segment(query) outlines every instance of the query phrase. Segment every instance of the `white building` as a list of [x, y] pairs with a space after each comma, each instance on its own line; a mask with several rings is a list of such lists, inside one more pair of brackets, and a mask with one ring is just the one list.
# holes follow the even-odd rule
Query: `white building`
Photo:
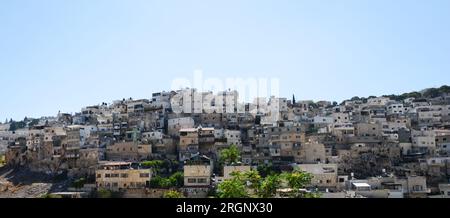
[[386, 107], [386, 113], [387, 115], [404, 114], [407, 110], [407, 109], [402, 103], [398, 103], [394, 102], [396, 103], [388, 103]]
[[334, 120], [334, 123], [346, 123], [350, 122], [350, 114], [348, 113], [338, 112], [340, 113], [333, 113], [332, 116]]
[[334, 119], [333, 117], [325, 116], [315, 116], [313, 119], [313, 123], [316, 124], [330, 124], [334, 123]]
[[241, 132], [238, 130], [228, 130], [228, 129], [224, 131], [224, 135], [227, 140], [227, 144], [229, 145], [233, 144], [239, 147], [242, 146], [241, 136]]

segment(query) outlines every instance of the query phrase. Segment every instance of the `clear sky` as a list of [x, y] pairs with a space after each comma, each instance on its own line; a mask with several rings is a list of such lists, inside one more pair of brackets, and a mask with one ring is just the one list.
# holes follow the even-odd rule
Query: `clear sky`
[[340, 101], [355, 96], [397, 94], [450, 83], [450, 1], [444, 0], [213, 0], [1, 0], [0, 5], [0, 119], [56, 115], [58, 111], [69, 112], [79, 111], [81, 107], [126, 97], [150, 98], [152, 92], [169, 90], [173, 79], [180, 77], [191, 78], [194, 70], [202, 69], [205, 77], [279, 77], [282, 95], [290, 98], [294, 92], [297, 99], [332, 100]]

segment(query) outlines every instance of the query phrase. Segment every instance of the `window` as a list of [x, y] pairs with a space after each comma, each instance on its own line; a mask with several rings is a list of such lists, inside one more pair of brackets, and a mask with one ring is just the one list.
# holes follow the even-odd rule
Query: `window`
[[205, 178], [199, 178], [197, 181], [197, 183], [206, 183], [207, 181], [207, 179]]
[[119, 176], [119, 174], [111, 174], [111, 178], [118, 178]]
[[150, 176], [149, 173], [141, 173], [140, 176], [140, 178], [146, 178]]
[[196, 179], [194, 178], [189, 178], [188, 181], [188, 183], [196, 183]]
[[128, 174], [124, 173], [122, 173], [120, 177], [123, 178], [128, 178]]
[[424, 188], [420, 185], [416, 185], [414, 186], [413, 187], [413, 191], [422, 191], [423, 189]]
[[105, 174], [105, 178], [110, 178], [111, 177], [110, 174]]
[[345, 179], [343, 178], [339, 178], [339, 183], [341, 183], [345, 182]]

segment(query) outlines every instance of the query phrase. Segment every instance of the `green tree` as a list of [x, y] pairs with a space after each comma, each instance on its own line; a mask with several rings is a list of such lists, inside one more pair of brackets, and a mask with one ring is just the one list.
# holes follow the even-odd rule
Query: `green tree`
[[353, 101], [357, 101], [362, 99], [361, 98], [357, 96], [354, 97], [349, 100]]
[[15, 122], [11, 122], [9, 127], [9, 131], [16, 131], [18, 128], [16, 123]]
[[75, 180], [72, 185], [74, 188], [79, 189], [83, 188], [86, 183], [86, 178], [82, 178]]
[[274, 172], [273, 167], [271, 164], [266, 164], [262, 165], [259, 165], [257, 168], [257, 170], [262, 177], [266, 177], [266, 176], [275, 174], [275, 170]]
[[171, 177], [166, 178], [159, 176], [158, 175], [152, 178], [152, 179], [150, 182], [150, 187], [155, 188], [165, 188], [182, 187], [184, 182], [184, 177], [182, 172], [177, 172], [170, 176]]
[[145, 161], [141, 162], [141, 166], [145, 167], [158, 168], [162, 167], [164, 165], [164, 161], [160, 160], [154, 160], [150, 161]]
[[111, 191], [104, 189], [99, 189], [97, 192], [97, 198], [111, 198], [113, 197], [113, 193]]
[[[276, 174], [270, 175], [264, 178], [262, 178], [258, 171], [252, 170], [244, 173], [238, 172], [233, 172], [232, 174], [234, 183], [231, 183], [236, 186], [233, 186], [229, 185], [230, 189], [235, 187], [234, 192], [235, 194], [237, 188], [244, 188], [245, 192], [241, 192], [241, 196], [250, 197], [256, 197], [267, 198], [274, 197], [278, 188], [279, 188], [281, 184], [281, 180], [280, 176]], [[237, 184], [242, 184], [242, 186], [237, 186]]]
[[320, 198], [322, 195], [320, 193], [314, 192], [307, 192], [309, 193], [304, 193], [302, 197], [305, 198]]
[[233, 178], [233, 179], [226, 180], [222, 182], [218, 185], [217, 193], [217, 197], [220, 198], [248, 198], [249, 196], [248, 192], [247, 192], [245, 184], [241, 180], [237, 178]]
[[256, 191], [259, 187], [261, 179], [261, 177], [258, 172], [259, 171], [251, 170], [247, 172], [246, 172], [243, 174], [245, 182], [250, 182], [250, 188], [251, 188]]
[[10, 127], [9, 131], [15, 131], [19, 129], [25, 128], [26, 127], [26, 123], [22, 121], [17, 122], [13, 121], [10, 123]]
[[170, 182], [173, 187], [182, 187], [184, 184], [184, 176], [183, 172], [177, 172], [173, 174], [169, 177]]
[[309, 107], [313, 109], [315, 109], [319, 108], [319, 105], [317, 103], [313, 102], [309, 104]]
[[281, 177], [278, 175], [270, 175], [263, 179], [263, 180], [258, 188], [258, 196], [262, 198], [270, 198], [275, 196], [277, 192], [277, 189], [280, 188], [281, 184]]
[[154, 176], [150, 181], [150, 187], [153, 188], [161, 188], [162, 186], [163, 181], [161, 180], [165, 179], [159, 176]]
[[48, 198], [46, 199], [55, 198], [59, 198], [57, 199], [62, 198], [62, 196], [53, 194], [46, 194], [40, 197], [43, 198]]
[[160, 173], [162, 168], [164, 168], [164, 161], [160, 160], [153, 160], [151, 161], [147, 161], [141, 162], [141, 166], [144, 167], [152, 168], [152, 170], [156, 173]]
[[313, 134], [317, 133], [319, 129], [313, 125], [308, 125], [308, 127], [306, 131], [306, 134]]
[[441, 86], [439, 89], [441, 93], [450, 93], [450, 86], [444, 85], [445, 86]]
[[429, 88], [431, 89], [427, 89], [424, 93], [423, 96], [428, 98], [432, 98], [439, 97], [442, 93], [441, 94], [440, 89], [433, 88]]
[[230, 147], [225, 149], [221, 150], [220, 154], [220, 158], [221, 162], [227, 165], [229, 165], [234, 164], [239, 162], [241, 157], [240, 156], [240, 152], [237, 146], [233, 144]]
[[303, 189], [307, 187], [307, 185], [311, 184], [312, 176], [311, 174], [305, 172], [295, 171], [291, 173], [286, 173], [282, 174], [282, 176], [286, 181], [289, 187], [292, 189], [294, 197], [302, 197], [302, 195], [299, 189]]
[[186, 197], [180, 192], [174, 190], [170, 190], [170, 191], [165, 192], [163, 196], [163, 198], [177, 198], [175, 199], [184, 198]]
[[32, 119], [32, 120], [28, 125], [31, 127], [35, 126], [39, 123], [39, 119]]
[[312, 175], [308, 173], [297, 171], [290, 173], [281, 173], [283, 174], [272, 173], [262, 178], [258, 171], [252, 170], [244, 173], [240, 172], [234, 172], [231, 174], [232, 178], [224, 181], [218, 185], [217, 192], [217, 196], [220, 198], [248, 198], [252, 197], [269, 198], [275, 197], [279, 188], [287, 186], [292, 189], [291, 197], [306, 198], [316, 198], [320, 196], [318, 193], [312, 192], [301, 192], [301, 189], [304, 189], [311, 184]]

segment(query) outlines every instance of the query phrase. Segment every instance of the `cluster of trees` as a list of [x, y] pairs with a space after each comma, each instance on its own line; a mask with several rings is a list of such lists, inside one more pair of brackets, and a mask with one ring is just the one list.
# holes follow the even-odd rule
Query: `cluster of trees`
[[12, 121], [10, 124], [9, 131], [15, 131], [19, 129], [25, 128], [27, 125], [27, 123], [23, 121], [15, 122], [17, 121]]
[[54, 199], [58, 199], [62, 198], [62, 196], [53, 194], [45, 194], [43, 195], [39, 198]]
[[308, 125], [308, 126], [305, 133], [308, 134], [314, 134], [318, 132], [319, 130], [319, 128], [315, 127], [315, 125], [313, 124], [312, 124]]
[[444, 94], [449, 94], [450, 92], [450, 86], [448, 86], [444, 85], [439, 88], [432, 88], [425, 90], [422, 96], [428, 98], [433, 98], [441, 96]]
[[30, 119], [26, 117], [21, 121], [15, 121], [11, 119], [9, 121], [7, 120], [6, 119], [5, 124], [10, 124], [9, 131], [15, 131], [19, 129], [21, 129], [27, 127], [31, 127], [35, 126], [39, 123], [39, 119]]
[[155, 188], [179, 188], [183, 186], [184, 182], [184, 176], [182, 172], [177, 172], [168, 177], [164, 177], [157, 175], [152, 178], [150, 182], [150, 187]]
[[[383, 97], [387, 97], [391, 99], [392, 100], [398, 101], [402, 101], [408, 98], [435, 98], [441, 96], [445, 94], [450, 94], [450, 86], [445, 85], [438, 88], [431, 88], [427, 89], [422, 92], [417, 92], [417, 91], [406, 93], [399, 95], [393, 95], [395, 94], [389, 95], [383, 95]], [[376, 98], [376, 96], [371, 96], [367, 98], [361, 97], [354, 97], [350, 100], [354, 101], [355, 100], [360, 100], [364, 102], [362, 103], [367, 103], [367, 100], [372, 98]]]
[[150, 161], [145, 161], [141, 162], [141, 166], [145, 167], [152, 168], [155, 170], [157, 170], [163, 167], [165, 167], [163, 166], [167, 164], [164, 161], [160, 160], [152, 160]]
[[98, 198], [120, 198], [122, 197], [122, 193], [109, 190], [101, 188], [102, 189], [97, 190], [94, 195], [93, 197]]
[[181, 198], [185, 198], [185, 196], [180, 192], [175, 190], [171, 190], [166, 192], [165, 192], [163, 196], [163, 198], [173, 198], [177, 199]]
[[241, 157], [239, 149], [236, 145], [232, 144], [229, 148], [223, 149], [221, 150], [220, 154], [220, 158], [219, 160], [220, 164], [230, 165], [239, 163], [241, 159]]
[[184, 180], [184, 176], [182, 172], [177, 172], [170, 174], [173, 169], [178, 163], [174, 163], [166, 160], [152, 160], [150, 161], [145, 161], [140, 163], [141, 166], [144, 167], [152, 168], [154, 176], [150, 182], [150, 186], [153, 188], [178, 188], [183, 186]]
[[[292, 197], [318, 197], [318, 195], [314, 193], [309, 193], [301, 192], [300, 189], [304, 189], [311, 183], [312, 175], [308, 173], [296, 171], [289, 173], [276, 173], [270, 165], [260, 165], [257, 171], [253, 170], [245, 173], [235, 172], [232, 174], [233, 178], [222, 182], [218, 186], [216, 195], [220, 198], [250, 198], [252, 197], [267, 198], [275, 197], [278, 189], [285, 187], [293, 190], [288, 194]], [[220, 165], [233, 165], [239, 163], [241, 158], [239, 148], [235, 145], [230, 145], [230, 148], [222, 149], [220, 153]]]
[[76, 180], [72, 183], [72, 186], [77, 189], [80, 189], [84, 187], [84, 186], [87, 182], [86, 178], [80, 178]]
[[387, 97], [391, 99], [392, 100], [398, 101], [402, 101], [409, 98], [423, 98], [422, 93], [418, 92], [409, 92], [411, 93], [406, 93], [399, 95], [385, 95], [382, 97]]
[[148, 161], [144, 161], [139, 164], [143, 167], [150, 168], [152, 168], [154, 172], [159, 174], [160, 173], [166, 174], [170, 173], [175, 170], [178, 166], [179, 165], [178, 161], [164, 160], [152, 160]]
[[321, 196], [313, 192], [307, 192], [301, 191], [311, 184], [312, 175], [304, 172], [296, 171], [289, 173], [285, 172], [280, 174], [272, 173], [263, 178], [258, 171], [252, 170], [244, 173], [239, 172], [235, 172], [232, 174], [233, 178], [224, 181], [218, 185], [216, 194], [218, 198], [272, 198], [277, 195], [277, 191], [281, 188], [288, 188], [291, 190], [286, 194], [290, 197], [299, 198], [317, 198]]

